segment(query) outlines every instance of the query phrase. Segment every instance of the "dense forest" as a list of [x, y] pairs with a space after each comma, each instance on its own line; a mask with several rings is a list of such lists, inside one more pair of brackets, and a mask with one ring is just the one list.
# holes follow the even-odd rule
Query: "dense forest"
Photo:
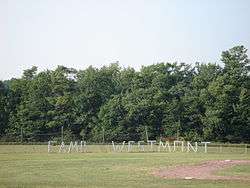
[[247, 50], [242, 46], [237, 46], [221, 53], [221, 64], [207, 63], [197, 63], [193, 66], [183, 63], [160, 63], [142, 67], [139, 72], [131, 68], [122, 68], [117, 64], [111, 64], [98, 69], [91, 66], [84, 70], [80, 70], [59, 66], [54, 70], [48, 70], [38, 73], [36, 67], [25, 70], [21, 78], [14, 78], [10, 80], [0, 81], [0, 129], [1, 141], [37, 141], [60, 140], [62, 128], [65, 140], [85, 140], [91, 142], [101, 142], [155, 139], [170, 137], [178, 137], [186, 140], [197, 141], [203, 140], [229, 142], [250, 142], [250, 89], [249, 60], [246, 54]]

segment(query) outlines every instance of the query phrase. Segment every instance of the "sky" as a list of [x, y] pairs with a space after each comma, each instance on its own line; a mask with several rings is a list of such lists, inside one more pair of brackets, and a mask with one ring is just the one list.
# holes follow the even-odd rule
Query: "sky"
[[38, 66], [39, 70], [54, 69], [59, 65], [80, 69], [84, 69], [91, 65], [97, 68], [118, 61], [122, 67], [134, 67], [137, 71], [142, 66], [150, 65], [159, 62], [183, 62], [191, 64], [197, 62], [208, 63], [206, 62], [220, 63], [220, 55], [222, 51], [237, 45], [243, 45], [250, 50], [250, 0], [244, 0], [121, 0], [0, 0], [0, 81], [21, 76], [23, 71], [33, 66]]

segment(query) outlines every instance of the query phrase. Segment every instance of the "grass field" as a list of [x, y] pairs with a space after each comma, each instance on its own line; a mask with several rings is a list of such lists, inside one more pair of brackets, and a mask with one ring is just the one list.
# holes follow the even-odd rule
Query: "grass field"
[[[215, 150], [206, 154], [201, 152], [197, 153], [183, 153], [179, 152], [173, 153], [164, 152], [138, 153], [120, 153], [104, 152], [82, 153], [72, 153], [68, 154], [56, 153], [47, 154], [47, 145], [39, 145], [35, 146], [31, 145], [24, 146], [22, 145], [0, 145], [0, 187], [42, 187], [46, 188], [59, 187], [104, 187], [109, 188], [116, 187], [148, 187], [181, 188], [186, 187], [190, 188], [195, 187], [227, 188], [229, 187], [236, 188], [250, 187], [250, 181], [243, 181], [221, 180], [216, 181], [200, 180], [168, 180], [157, 177], [151, 175], [152, 171], [159, 168], [164, 168], [175, 165], [182, 164], [193, 164], [208, 160], [225, 159], [246, 159], [250, 160], [250, 153], [238, 152], [233, 148], [227, 148], [220, 153]], [[222, 175], [250, 175], [250, 165], [239, 165], [223, 171], [217, 172]]]

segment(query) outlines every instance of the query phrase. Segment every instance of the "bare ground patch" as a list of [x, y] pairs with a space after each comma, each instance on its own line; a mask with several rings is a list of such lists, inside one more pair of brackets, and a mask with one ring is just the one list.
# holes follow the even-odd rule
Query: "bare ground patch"
[[249, 180], [250, 182], [250, 176], [223, 176], [215, 175], [216, 172], [222, 169], [228, 168], [234, 166], [234, 165], [245, 164], [250, 164], [250, 160], [212, 160], [214, 161], [209, 161], [196, 165], [183, 166], [171, 167], [167, 169], [163, 169], [157, 170], [153, 172], [153, 175], [169, 179], [192, 179], [211, 180]]

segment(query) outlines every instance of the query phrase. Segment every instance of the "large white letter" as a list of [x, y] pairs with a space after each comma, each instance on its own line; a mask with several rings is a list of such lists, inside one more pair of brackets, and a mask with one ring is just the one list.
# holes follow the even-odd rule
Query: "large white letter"
[[156, 143], [156, 140], [149, 140], [146, 142], [150, 143], [150, 148], [152, 152], [153, 150], [153, 143]]
[[116, 147], [113, 141], [112, 142], [113, 150], [114, 152], [119, 151], [117, 152], [122, 152], [123, 149], [125, 144], [125, 141], [123, 141], [122, 146], [117, 145]]
[[80, 144], [80, 152], [86, 152], [86, 141], [81, 141]]
[[51, 151], [51, 141], [48, 141], [48, 153], [52, 152]]
[[192, 146], [190, 142], [187, 142], [187, 152], [190, 152], [190, 148], [195, 152], [197, 152], [198, 148], [198, 145], [196, 141], [195, 144], [195, 148]]
[[135, 142], [133, 141], [128, 141], [128, 152], [132, 151], [132, 149], [133, 145], [131, 145]]
[[66, 152], [66, 150], [64, 142], [62, 142], [59, 149], [59, 153], [62, 152]]
[[204, 144], [205, 148], [205, 153], [207, 153], [207, 144], [212, 143], [210, 142], [201, 142], [201, 144]]
[[68, 150], [68, 154], [69, 153], [74, 149], [76, 150], [77, 153], [78, 151], [78, 144], [76, 140], [74, 144], [73, 143], [71, 140]]
[[162, 141], [159, 142], [158, 151], [160, 152], [161, 145], [163, 148], [163, 150], [168, 148], [169, 152], [171, 152], [171, 147], [168, 141], [166, 141], [165, 146]]
[[145, 142], [143, 141], [138, 141], [138, 145], [139, 151], [146, 151], [144, 149], [144, 145], [141, 144]]
[[181, 150], [183, 153], [184, 149], [184, 142], [182, 141], [174, 141], [174, 151], [176, 151], [176, 144], [177, 146], [180, 142], [181, 144]]

